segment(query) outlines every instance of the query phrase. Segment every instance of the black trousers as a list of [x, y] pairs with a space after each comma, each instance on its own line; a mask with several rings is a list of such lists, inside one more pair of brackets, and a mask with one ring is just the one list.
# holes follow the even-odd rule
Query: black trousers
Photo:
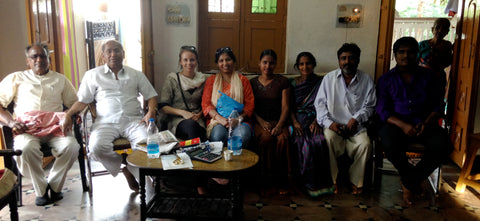
[[205, 142], [207, 140], [206, 137], [206, 129], [199, 125], [199, 123], [194, 120], [190, 119], [186, 119], [182, 121], [177, 125], [177, 126], [175, 134], [176, 137], [185, 140], [187, 140], [195, 138], [200, 137], [201, 141], [201, 142]]
[[[380, 142], [388, 158], [399, 172], [403, 185], [410, 190], [415, 190], [439, 165], [447, 160], [449, 155], [452, 151], [453, 147], [446, 131], [442, 128], [440, 126], [428, 127], [424, 130], [423, 134], [417, 137], [409, 137], [398, 127], [389, 123], [385, 123], [380, 129], [378, 134]], [[424, 155], [419, 163], [415, 166], [409, 163], [406, 154], [407, 145], [411, 143], [419, 143], [425, 146]]]

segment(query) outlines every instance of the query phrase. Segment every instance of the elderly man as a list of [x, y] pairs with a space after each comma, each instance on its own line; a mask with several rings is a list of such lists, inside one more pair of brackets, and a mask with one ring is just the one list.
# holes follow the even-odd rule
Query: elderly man
[[[335, 188], [338, 171], [337, 162], [337, 158], [347, 152], [347, 154], [353, 161], [349, 171], [353, 194], [358, 194], [362, 192], [363, 181], [365, 170], [365, 164], [371, 148], [371, 144], [366, 129], [363, 125], [373, 113], [376, 101], [375, 88], [373, 80], [369, 75], [362, 71], [357, 69], [360, 59], [360, 48], [354, 43], [345, 43], [337, 52], [337, 56], [339, 64], [339, 68], [327, 74], [324, 78], [319, 89], [315, 102], [318, 124], [324, 127], [324, 135], [329, 149], [331, 173]], [[335, 194], [339, 191], [335, 189]]]
[[[156, 97], [157, 93], [146, 77], [143, 73], [123, 65], [123, 61], [125, 53], [121, 44], [116, 41], [112, 40], [107, 42], [102, 46], [104, 65], [93, 69], [86, 72], [83, 78], [77, 95], [78, 100], [67, 113], [67, 118], [64, 124], [64, 129], [67, 130], [71, 128], [71, 123], [70, 116], [82, 110], [90, 103], [96, 101], [97, 113], [97, 117], [92, 129], [89, 143], [91, 152], [91, 157], [101, 162], [106, 169], [115, 177], [119, 172], [121, 164], [125, 162], [122, 155], [117, 154], [113, 149], [113, 141], [119, 137], [124, 137], [128, 139], [134, 147], [138, 142], [145, 142], [147, 135], [146, 126], [150, 118], [155, 118], [157, 103]], [[126, 167], [123, 172], [128, 182], [129, 186], [133, 191], [138, 192], [138, 183], [132, 173], [132, 168]], [[148, 112], [142, 117], [143, 112], [140, 103], [137, 98], [140, 93], [148, 103]]]
[[[0, 108], [0, 121], [2, 124], [12, 128], [14, 135], [14, 149], [22, 150], [23, 154], [17, 158], [17, 163], [22, 174], [27, 177], [31, 178], [34, 189], [37, 196], [35, 202], [37, 206], [42, 206], [54, 201], [62, 199], [63, 195], [61, 192], [67, 172], [75, 161], [78, 155], [78, 151], [80, 147], [73, 135], [69, 133], [65, 136], [54, 136], [51, 134], [44, 136], [35, 136], [26, 132], [29, 128], [15, 117], [24, 117], [26, 112], [36, 111], [63, 112], [63, 105], [70, 108], [77, 99], [75, 89], [69, 80], [64, 76], [54, 71], [49, 70], [49, 55], [47, 46], [40, 44], [34, 44], [27, 47], [25, 52], [27, 64], [30, 68], [29, 70], [16, 72], [5, 77], [0, 84], [0, 105], [4, 108]], [[45, 175], [42, 165], [43, 154], [40, 149], [42, 143], [47, 143], [52, 149], [52, 154], [56, 159], [46, 180]], [[4, 109], [13, 101], [14, 103], [14, 117]], [[50, 189], [50, 196], [47, 194]]]
[[[413, 194], [420, 191], [420, 184], [446, 159], [453, 148], [446, 131], [439, 126], [438, 120], [443, 114], [445, 104], [443, 99], [445, 90], [445, 77], [441, 78], [430, 70], [419, 66], [416, 58], [419, 50], [417, 41], [411, 37], [402, 37], [393, 44], [393, 51], [397, 65], [378, 79], [377, 92], [378, 102], [376, 110], [383, 124], [378, 132], [380, 141], [388, 158], [397, 169], [401, 177], [404, 201], [408, 204], [412, 204]], [[410, 143], [422, 143], [425, 147], [424, 156], [420, 162], [414, 166], [408, 162], [405, 147]]]

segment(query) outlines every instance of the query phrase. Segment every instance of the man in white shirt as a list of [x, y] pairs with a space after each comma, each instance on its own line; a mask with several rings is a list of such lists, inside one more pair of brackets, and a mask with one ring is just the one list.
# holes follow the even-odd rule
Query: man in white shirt
[[[77, 142], [72, 133], [68, 133], [63, 137], [57, 137], [50, 135], [39, 137], [26, 133], [27, 127], [24, 123], [15, 119], [30, 111], [39, 111], [62, 112], [64, 107], [62, 106], [71, 107], [77, 100], [75, 89], [69, 80], [64, 76], [54, 71], [49, 70], [49, 55], [47, 46], [40, 44], [34, 44], [27, 47], [25, 52], [27, 64], [30, 68], [29, 70], [16, 72], [10, 74], [4, 78], [0, 84], [0, 122], [4, 125], [10, 127], [15, 135], [13, 145], [14, 149], [23, 151], [22, 155], [16, 158], [18, 166], [22, 175], [31, 178], [36, 195], [36, 205], [40, 207], [63, 198], [61, 191], [68, 171], [77, 157], [80, 146]], [[43, 154], [40, 149], [42, 143], [47, 143], [52, 149], [52, 154], [56, 158], [47, 179], [45, 179], [45, 174], [42, 166], [43, 160]], [[13, 116], [4, 109], [12, 102], [14, 102], [14, 111]], [[50, 197], [48, 194], [50, 189]]]
[[345, 43], [337, 52], [337, 56], [339, 64], [339, 69], [329, 72], [324, 78], [319, 89], [315, 102], [318, 124], [324, 127], [324, 135], [329, 149], [331, 173], [335, 186], [338, 172], [337, 162], [337, 158], [347, 152], [347, 154], [353, 161], [349, 171], [353, 194], [358, 194], [362, 192], [363, 183], [365, 168], [365, 164], [371, 148], [371, 144], [366, 129], [363, 125], [369, 118], [373, 114], [376, 101], [375, 89], [373, 80], [369, 75], [362, 71], [357, 69], [360, 59], [360, 48], [354, 43]]
[[[102, 46], [103, 58], [105, 65], [87, 71], [84, 76], [77, 95], [78, 100], [67, 113], [67, 118], [72, 115], [77, 113], [84, 109], [89, 103], [96, 102], [97, 116], [95, 122], [92, 126], [92, 131], [89, 140], [89, 147], [91, 151], [91, 157], [101, 162], [106, 169], [115, 177], [119, 172], [122, 162], [125, 163], [124, 156], [117, 154], [113, 149], [113, 142], [116, 138], [123, 137], [127, 138], [134, 148], [137, 143], [146, 141], [147, 134], [146, 126], [150, 118], [155, 118], [157, 106], [156, 91], [143, 73], [123, 65], [123, 61], [125, 53], [121, 44], [116, 41], [112, 40], [107, 42]], [[126, 167], [123, 172], [131, 189], [136, 192], [139, 190], [138, 183], [132, 173], [132, 168]], [[140, 93], [148, 103], [148, 111], [143, 117], [143, 111], [137, 98]], [[71, 129], [71, 120], [67, 119], [64, 123], [64, 130]]]

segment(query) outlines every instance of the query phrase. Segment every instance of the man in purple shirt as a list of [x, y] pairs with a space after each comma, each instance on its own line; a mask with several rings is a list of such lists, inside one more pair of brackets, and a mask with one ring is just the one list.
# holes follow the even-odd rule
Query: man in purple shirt
[[[444, 79], [440, 79], [430, 70], [419, 66], [416, 59], [418, 51], [418, 43], [413, 37], [402, 37], [394, 43], [393, 50], [397, 66], [380, 77], [377, 83], [377, 103], [376, 110], [383, 124], [378, 133], [381, 144], [389, 159], [397, 169], [401, 177], [404, 201], [408, 204], [412, 204], [413, 193], [419, 193], [421, 183], [446, 159], [453, 148], [445, 130], [439, 126], [438, 120], [443, 114], [445, 104], [443, 100], [444, 90]], [[409, 163], [406, 154], [406, 146], [410, 143], [419, 143], [425, 146], [424, 158], [415, 166]]]

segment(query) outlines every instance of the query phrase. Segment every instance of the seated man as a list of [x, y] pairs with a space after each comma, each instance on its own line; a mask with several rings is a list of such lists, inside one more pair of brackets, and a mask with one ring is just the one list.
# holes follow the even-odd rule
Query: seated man
[[[393, 50], [397, 66], [383, 75], [378, 79], [377, 92], [378, 101], [376, 110], [383, 124], [379, 131], [379, 138], [388, 158], [397, 169], [401, 177], [404, 201], [408, 204], [412, 203], [412, 193], [419, 190], [420, 185], [447, 157], [453, 148], [446, 132], [438, 125], [438, 119], [443, 113], [445, 104], [443, 99], [445, 79], [441, 79], [430, 70], [419, 66], [416, 58], [418, 51], [418, 43], [413, 37], [402, 37], [393, 44]], [[423, 144], [425, 147], [424, 158], [415, 166], [409, 163], [406, 154], [406, 145], [413, 142]]]
[[[93, 125], [89, 143], [92, 158], [101, 162], [106, 169], [115, 177], [119, 172], [122, 162], [126, 163], [122, 156], [116, 153], [113, 149], [113, 142], [116, 138], [123, 137], [127, 138], [134, 148], [137, 143], [146, 141], [147, 134], [146, 127], [150, 118], [155, 118], [157, 103], [156, 99], [157, 93], [146, 77], [144, 73], [123, 65], [123, 61], [125, 53], [121, 44], [116, 41], [112, 40], [107, 42], [102, 46], [103, 58], [105, 65], [95, 68], [86, 72], [82, 80], [78, 93], [78, 100], [67, 113], [66, 119], [64, 123], [64, 129], [67, 130], [71, 128], [71, 123], [70, 116], [81, 111], [90, 103], [96, 101], [97, 113], [97, 117]], [[126, 167], [123, 172], [128, 182], [130, 188], [136, 192], [139, 190], [138, 184], [131, 172], [131, 168]], [[148, 102], [148, 112], [142, 117], [142, 109], [140, 103], [137, 98], [140, 93]]]
[[[14, 149], [23, 151], [22, 155], [16, 158], [20, 172], [25, 176], [31, 178], [34, 189], [37, 196], [35, 202], [37, 206], [42, 206], [54, 201], [62, 199], [63, 195], [61, 192], [67, 172], [77, 158], [80, 147], [73, 135], [69, 133], [62, 137], [50, 135], [38, 137], [24, 132], [28, 129], [25, 124], [15, 119], [15, 117], [20, 117], [30, 111], [40, 111], [63, 112], [63, 105], [70, 107], [77, 100], [75, 89], [69, 80], [64, 76], [54, 71], [49, 70], [49, 55], [47, 46], [40, 44], [33, 44], [26, 48], [27, 65], [31, 68], [29, 70], [16, 72], [6, 76], [0, 84], [0, 122], [5, 125], [11, 128], [15, 137], [13, 143]], [[47, 143], [52, 149], [52, 154], [56, 159], [46, 180], [42, 166], [43, 160], [43, 153], [40, 151], [41, 143]], [[13, 117], [5, 109], [12, 101], [15, 103]], [[50, 189], [50, 196], [47, 194]]]
[[[324, 135], [329, 149], [331, 174], [333, 182], [336, 187], [336, 181], [338, 173], [337, 158], [347, 152], [347, 154], [353, 161], [349, 171], [353, 194], [358, 194], [362, 192], [363, 181], [365, 170], [365, 164], [371, 148], [371, 143], [367, 133], [366, 129], [363, 125], [373, 113], [376, 100], [374, 83], [372, 78], [364, 72], [357, 69], [360, 59], [360, 48], [354, 43], [349, 44], [345, 43], [337, 52], [337, 56], [340, 68], [326, 74], [320, 86], [315, 102], [318, 124], [324, 127]], [[339, 192], [336, 188], [335, 193]]]

